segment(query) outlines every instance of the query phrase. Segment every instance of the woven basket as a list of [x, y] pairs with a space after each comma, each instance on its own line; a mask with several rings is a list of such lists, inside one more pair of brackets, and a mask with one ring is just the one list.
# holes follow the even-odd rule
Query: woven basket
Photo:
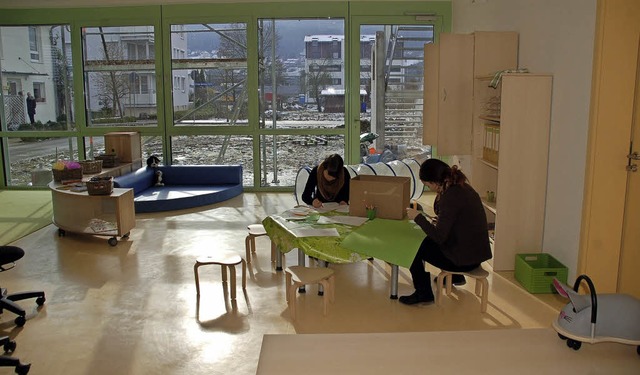
[[88, 194], [91, 195], [108, 195], [112, 193], [113, 189], [113, 177], [94, 177], [86, 182]]
[[53, 176], [55, 182], [61, 182], [65, 180], [81, 180], [82, 178], [83, 168], [77, 168], [75, 169], [66, 169], [62, 170], [52, 169]]
[[95, 157], [96, 160], [101, 160], [102, 162], [102, 167], [106, 168], [110, 168], [114, 167], [118, 165], [118, 158], [116, 154], [102, 154]]
[[101, 160], [88, 160], [84, 161], [79, 161], [79, 162], [82, 166], [82, 173], [85, 174], [96, 174], [101, 172], [102, 170], [102, 165], [103, 161]]

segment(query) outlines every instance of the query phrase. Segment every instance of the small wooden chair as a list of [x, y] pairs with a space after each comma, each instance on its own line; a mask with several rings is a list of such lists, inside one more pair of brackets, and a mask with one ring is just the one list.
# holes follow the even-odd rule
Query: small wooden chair
[[[255, 238], [258, 237], [267, 235], [267, 232], [262, 224], [253, 224], [247, 226], [248, 234], [245, 240], [246, 254], [246, 259], [247, 263], [251, 264], [251, 259], [252, 253], [255, 254], [256, 250]], [[276, 250], [275, 244], [271, 241], [271, 263], [275, 262]]]
[[227, 268], [230, 270], [230, 290], [232, 300], [236, 299], [236, 274], [235, 265], [242, 263], [242, 287], [244, 291], [246, 288], [246, 262], [242, 257], [233, 252], [227, 251], [215, 251], [217, 253], [207, 256], [198, 257], [194, 266], [194, 272], [197, 294], [198, 298], [200, 296], [200, 292], [198, 268], [205, 265], [220, 265], [221, 269], [223, 286], [224, 287], [227, 281]]
[[468, 278], [472, 278], [476, 280], [475, 289], [475, 294], [481, 298], [481, 312], [486, 312], [488, 299], [488, 282], [487, 277], [489, 276], [489, 272], [485, 270], [482, 266], [477, 267], [477, 268], [467, 272], [460, 272], [444, 270], [441, 270], [437, 277], [436, 305], [441, 305], [442, 293], [443, 288], [446, 284], [446, 291], [447, 295], [451, 295], [452, 283], [453, 279], [452, 275], [456, 274], [463, 275]]
[[286, 297], [292, 319], [296, 319], [296, 290], [300, 287], [309, 284], [320, 284], [324, 287], [323, 300], [323, 314], [326, 315], [328, 301], [334, 302], [335, 292], [334, 286], [335, 282], [334, 271], [331, 269], [322, 267], [318, 268], [313, 268], [301, 266], [293, 266], [285, 268], [286, 280]]

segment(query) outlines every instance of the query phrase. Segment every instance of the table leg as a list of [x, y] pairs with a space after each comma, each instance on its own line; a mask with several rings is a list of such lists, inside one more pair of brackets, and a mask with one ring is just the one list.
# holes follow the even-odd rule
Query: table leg
[[[323, 284], [318, 284], [318, 294], [319, 296], [323, 296], [324, 294], [324, 288]], [[325, 268], [328, 266], [328, 262], [322, 260], [318, 260], [318, 266], [321, 267]]]
[[278, 246], [276, 246], [275, 257], [276, 255], [276, 271], [281, 271], [283, 270], [282, 266], [283, 260], [283, 254], [280, 250]]
[[[304, 267], [305, 265], [305, 255], [303, 251], [299, 249], [298, 250], [298, 265]], [[306, 289], [305, 285], [302, 285], [302, 286], [298, 288], [298, 292], [301, 293], [306, 293]]]
[[391, 264], [391, 272], [390, 289], [391, 293], [390, 298], [393, 299], [397, 299], [398, 297], [398, 272], [399, 270], [398, 265], [395, 265]]

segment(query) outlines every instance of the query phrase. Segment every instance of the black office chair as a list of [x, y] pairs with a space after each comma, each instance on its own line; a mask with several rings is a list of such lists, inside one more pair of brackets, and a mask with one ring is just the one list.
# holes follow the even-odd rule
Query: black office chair
[[[36, 302], [38, 306], [42, 306], [45, 302], [45, 293], [42, 291], [32, 291], [9, 294], [8, 293], [6, 288], [0, 288], [0, 314], [6, 309], [18, 315], [14, 323], [21, 328], [26, 322], [26, 311], [15, 302], [16, 301], [32, 298], [36, 298]], [[15, 246], [0, 246], [0, 272], [7, 271], [15, 266], [15, 262], [24, 256], [24, 250]]]
[[[0, 367], [15, 367], [16, 374], [24, 375], [28, 374], [31, 364], [22, 364], [18, 358], [12, 357], [5, 355], [0, 355]], [[5, 353], [9, 353], [13, 352], [16, 348], [16, 343], [7, 336], [2, 336], [4, 337], [0, 337], [0, 345], [2, 345]]]
[[[21, 328], [26, 322], [26, 311], [15, 302], [23, 299], [36, 298], [36, 302], [38, 306], [42, 306], [46, 299], [43, 291], [33, 291], [10, 294], [9, 295], [6, 288], [0, 288], [0, 314], [6, 309], [18, 315], [14, 323]], [[24, 250], [15, 246], [0, 246], [0, 273], [15, 267], [15, 262], [24, 256]], [[31, 364], [24, 364], [17, 358], [4, 355], [0, 355], [0, 367], [15, 367], [15, 373], [22, 375], [26, 375], [30, 369]], [[0, 339], [0, 345], [2, 345], [5, 353], [10, 353], [14, 351], [16, 347], [16, 342], [12, 340], [7, 336], [2, 336]]]

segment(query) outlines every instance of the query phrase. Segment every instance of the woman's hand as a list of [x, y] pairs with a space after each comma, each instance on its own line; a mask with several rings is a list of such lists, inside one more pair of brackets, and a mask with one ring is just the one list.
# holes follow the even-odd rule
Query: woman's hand
[[407, 211], [407, 215], [408, 219], [412, 220], [416, 219], [414, 218], [420, 214], [420, 212], [419, 211], [413, 208], [407, 208], [406, 211]]
[[322, 206], [322, 202], [320, 200], [316, 199], [314, 199], [312, 203], [312, 205], [314, 208], [318, 208]]

